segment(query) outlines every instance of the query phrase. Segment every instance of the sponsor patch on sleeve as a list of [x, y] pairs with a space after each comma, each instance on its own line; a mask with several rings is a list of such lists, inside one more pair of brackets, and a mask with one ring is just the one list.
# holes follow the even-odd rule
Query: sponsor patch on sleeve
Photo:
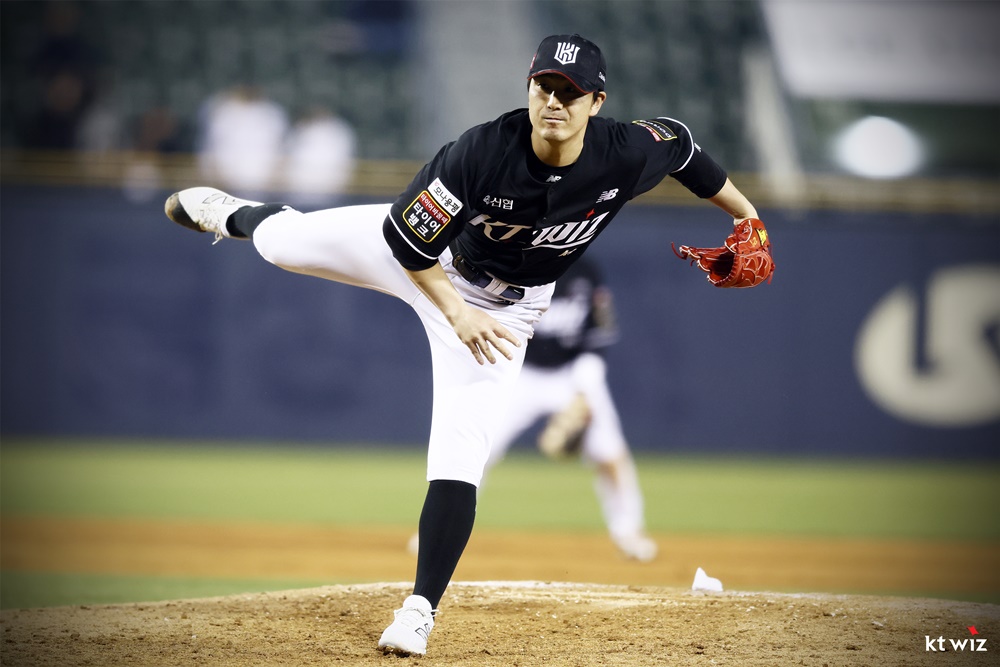
[[462, 208], [464, 204], [452, 195], [439, 179], [435, 179], [426, 190], [422, 191], [410, 205], [403, 211], [403, 218], [408, 226], [415, 232], [420, 239], [427, 243], [431, 242]]
[[674, 132], [665, 124], [656, 120], [634, 120], [632, 123], [646, 129], [653, 136], [654, 140], [658, 142], [676, 139]]

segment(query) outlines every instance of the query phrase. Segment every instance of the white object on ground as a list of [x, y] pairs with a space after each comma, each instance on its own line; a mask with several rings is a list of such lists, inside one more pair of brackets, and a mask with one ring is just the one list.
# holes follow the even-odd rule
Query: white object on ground
[[720, 592], [724, 589], [721, 582], [718, 578], [709, 577], [703, 569], [699, 567], [696, 572], [692, 586], [692, 590], [703, 590]]

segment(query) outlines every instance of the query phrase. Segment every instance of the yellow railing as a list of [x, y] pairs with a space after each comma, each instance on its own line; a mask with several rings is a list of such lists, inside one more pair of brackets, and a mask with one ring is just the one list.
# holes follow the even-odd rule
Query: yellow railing
[[[977, 215], [1000, 221], [1000, 181], [910, 179], [894, 181], [874, 181], [842, 176], [806, 176], [793, 183], [783, 182], [772, 184], [757, 173], [735, 173], [730, 177], [759, 208], [846, 209], [955, 213]], [[141, 187], [179, 189], [202, 181], [195, 156], [187, 154], [164, 154], [131, 152], [95, 153], [65, 152], [26, 152], [6, 150], [0, 156], [0, 181], [6, 184], [20, 183], [25, 184]], [[419, 162], [399, 160], [361, 160], [357, 164], [346, 193], [392, 199], [404, 189], [421, 166]], [[689, 205], [698, 201], [679, 184], [669, 178], [636, 200], [639, 204]]]

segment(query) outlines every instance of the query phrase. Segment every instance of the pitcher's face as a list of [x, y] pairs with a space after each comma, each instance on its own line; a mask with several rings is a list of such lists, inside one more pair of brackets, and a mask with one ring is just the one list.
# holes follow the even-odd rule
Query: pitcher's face
[[577, 139], [582, 140], [589, 118], [596, 115], [600, 109], [606, 96], [604, 92], [592, 93], [582, 93], [566, 78], [557, 74], [545, 74], [536, 77], [530, 81], [528, 92], [529, 102], [529, 116], [534, 134], [545, 141], [557, 144]]

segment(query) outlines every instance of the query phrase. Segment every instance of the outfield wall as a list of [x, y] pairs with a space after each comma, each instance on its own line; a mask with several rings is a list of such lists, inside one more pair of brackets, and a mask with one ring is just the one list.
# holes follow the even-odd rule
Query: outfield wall
[[[777, 268], [773, 284], [752, 290], [717, 290], [669, 251], [670, 242], [715, 246], [726, 233], [726, 219], [709, 205], [669, 208], [632, 204], [590, 251], [603, 263], [616, 293], [622, 340], [610, 352], [612, 382], [629, 439], [639, 450], [968, 458], [1000, 458], [1000, 220], [957, 216], [874, 213], [760, 211], [774, 237]], [[417, 318], [404, 304], [386, 296], [287, 273], [263, 262], [246, 242], [211, 243], [211, 237], [185, 232], [163, 218], [160, 195], [143, 205], [128, 201], [115, 190], [3, 187], [0, 208], [2, 239], [2, 381], [1, 434], [275, 439], [419, 444], [430, 427], [429, 353]]]

